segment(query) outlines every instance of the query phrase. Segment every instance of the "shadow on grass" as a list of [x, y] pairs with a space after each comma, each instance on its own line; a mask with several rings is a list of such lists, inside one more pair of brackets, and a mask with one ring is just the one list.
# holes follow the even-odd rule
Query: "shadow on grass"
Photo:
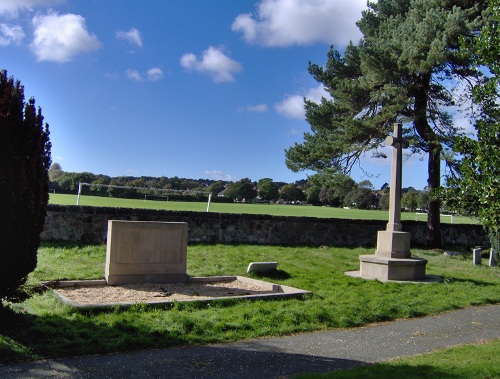
[[498, 286], [498, 284], [496, 283], [489, 282], [471, 279], [464, 279], [446, 276], [442, 275], [443, 280], [442, 283], [447, 284], [458, 283], [467, 284], [471, 284], [475, 286], [481, 287]]
[[[203, 309], [232, 306], [246, 300], [236, 299], [222, 299], [209, 302], [167, 303], [154, 305], [144, 304], [134, 304], [129, 306], [99, 307], [84, 307], [71, 310], [63, 316], [51, 313], [35, 315], [0, 305], [0, 364], [83, 355], [118, 353], [150, 349], [189, 346], [198, 343], [191, 333], [197, 326], [189, 317], [181, 316], [177, 317], [176, 323], [171, 330], [157, 330], [146, 322], [144, 327], [122, 312], [126, 307], [139, 315], [143, 312], [169, 310], [175, 310], [188, 312]], [[92, 317], [102, 314], [107, 321], [99, 321]], [[106, 314], [116, 314], [116, 318], [105, 318]], [[275, 299], [279, 301], [286, 299]]]
[[181, 333], [160, 332], [148, 329], [140, 329], [124, 318], [119, 319], [113, 326], [106, 324], [88, 321], [84, 314], [75, 312], [66, 317], [52, 314], [34, 315], [14, 311], [7, 307], [0, 307], [0, 363], [17, 362], [29, 360], [62, 357], [69, 355], [83, 355], [113, 353], [159, 347], [180, 346], [187, 344], [187, 339], [183, 338]]
[[283, 270], [277, 269], [271, 271], [259, 273], [251, 273], [251, 277], [258, 279], [264, 279], [283, 280], [289, 279], [292, 277], [290, 274]]
[[[96, 355], [58, 360], [56, 364], [46, 360], [26, 363], [18, 365], [0, 365], [0, 377], [46, 377], [51, 376], [77, 377], [90, 372], [93, 377], [120, 378], [147, 374], [147, 377], [162, 377], [183, 378], [187, 377], [228, 378], [256, 378], [285, 377], [304, 372], [326, 373], [337, 370], [355, 367], [365, 364], [365, 362], [355, 360], [285, 352], [278, 348], [273, 347], [263, 348], [260, 344], [248, 341], [244, 343], [199, 346], [187, 348], [177, 348], [162, 350], [144, 350], [131, 354]], [[48, 322], [42, 318], [41, 323]], [[93, 350], [93, 354], [101, 352]]]
[[[46, 314], [37, 316], [13, 311], [9, 308], [2, 307], [0, 313], [0, 377], [36, 377], [77, 375], [90, 370], [95, 376], [115, 378], [127, 377], [134, 373], [147, 373], [152, 377], [163, 377], [167, 372], [169, 377], [215, 377], [219, 378], [272, 377], [295, 374], [308, 371], [324, 373], [345, 368], [350, 368], [365, 364], [365, 362], [354, 360], [284, 352], [272, 347], [263, 349], [259, 344], [251, 341], [240, 343], [154, 350], [171, 346], [185, 346], [189, 343], [181, 336], [175, 334], [141, 330], [123, 319], [111, 326], [87, 321], [76, 312], [66, 317]], [[63, 360], [58, 360], [56, 365], [45, 359], [62, 358], [72, 356]], [[125, 354], [108, 354], [136, 351], [133, 355]], [[32, 361], [18, 365], [9, 364]]]

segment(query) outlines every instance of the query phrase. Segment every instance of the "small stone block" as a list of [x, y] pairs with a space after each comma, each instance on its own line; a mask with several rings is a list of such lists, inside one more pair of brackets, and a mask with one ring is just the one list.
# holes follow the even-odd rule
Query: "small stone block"
[[495, 252], [494, 248], [491, 248], [490, 250], [489, 265], [490, 267], [494, 267], [496, 265]]
[[473, 264], [476, 265], [481, 265], [481, 261], [482, 255], [481, 257], [482, 249], [480, 248], [477, 248], [473, 249]]
[[248, 267], [247, 269], [247, 273], [253, 272], [256, 273], [260, 273], [269, 272], [277, 269], [278, 262], [251, 262]]

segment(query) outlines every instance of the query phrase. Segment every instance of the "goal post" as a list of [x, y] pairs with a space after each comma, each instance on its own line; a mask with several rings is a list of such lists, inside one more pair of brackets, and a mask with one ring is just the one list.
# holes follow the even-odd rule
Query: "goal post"
[[[440, 217], [450, 217], [450, 223], [454, 223], [454, 218], [453, 214], [440, 214]], [[415, 215], [415, 221], [418, 221], [418, 217], [419, 215], [423, 215], [427, 216], [427, 213], [417, 212]]]
[[[123, 189], [145, 191], [155, 191], [161, 193], [166, 193], [191, 194], [201, 194], [208, 195], [207, 205], [206, 212], [209, 212], [210, 208], [212, 195], [211, 192], [204, 191], [184, 190], [167, 189], [163, 188], [141, 187], [126, 186], [112, 185], [99, 184], [91, 183], [87, 183], [79, 182], [78, 185], [78, 190], [76, 202], [76, 205], [80, 205], [80, 197], [82, 193], [82, 187], [87, 186], [90, 188], [94, 187], [103, 188], [110, 188]], [[148, 196], [161, 197], [166, 197], [169, 202], [169, 195], [147, 195], [147, 193], [144, 197], [144, 201], [146, 201]]]

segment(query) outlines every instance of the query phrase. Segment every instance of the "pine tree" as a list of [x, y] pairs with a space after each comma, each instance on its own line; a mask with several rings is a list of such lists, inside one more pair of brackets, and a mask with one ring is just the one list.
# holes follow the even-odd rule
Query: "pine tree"
[[[454, 136], [459, 132], [446, 108], [457, 104], [449, 88], [449, 83], [466, 82], [481, 77], [481, 73], [471, 64], [471, 59], [458, 53], [460, 38], [471, 34], [479, 28], [483, 20], [482, 11], [486, 6], [486, 1], [416, 0], [380, 0], [369, 4], [358, 24], [363, 36], [357, 45], [351, 43], [342, 54], [331, 47], [325, 67], [310, 63], [309, 72], [332, 95], [332, 100], [323, 98], [320, 104], [305, 100], [306, 118], [313, 131], [304, 134], [304, 142], [290, 147], [286, 152], [286, 165], [294, 171], [309, 169], [319, 171], [330, 169], [348, 172], [364, 153], [371, 152], [376, 156], [384, 156], [378, 149], [392, 130], [394, 122], [404, 122], [404, 137], [410, 141], [413, 153], [426, 153], [428, 157], [428, 187], [430, 191], [440, 188], [440, 168], [442, 151], [451, 148]], [[436, 247], [441, 245], [440, 228], [440, 203], [435, 197], [430, 199], [428, 209], [428, 246]]]

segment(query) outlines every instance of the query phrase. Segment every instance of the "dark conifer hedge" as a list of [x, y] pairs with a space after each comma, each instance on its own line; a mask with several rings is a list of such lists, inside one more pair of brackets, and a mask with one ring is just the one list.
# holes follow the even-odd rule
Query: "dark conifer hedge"
[[40, 108], [36, 109], [34, 97], [24, 102], [24, 88], [19, 81], [7, 76], [7, 72], [3, 69], [0, 73], [0, 236], [0, 299], [6, 297], [24, 281], [27, 275], [36, 268], [37, 254], [46, 214], [46, 206], [48, 202], [48, 171], [51, 161], [48, 124], [43, 125], [43, 117]]

